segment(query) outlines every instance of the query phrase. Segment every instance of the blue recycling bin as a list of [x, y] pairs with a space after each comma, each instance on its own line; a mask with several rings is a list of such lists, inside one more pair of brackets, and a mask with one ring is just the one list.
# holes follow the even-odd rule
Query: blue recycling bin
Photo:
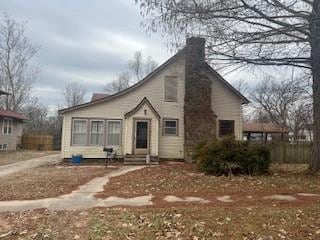
[[72, 155], [71, 163], [72, 162], [74, 164], [80, 164], [82, 160], [82, 154], [78, 154], [76, 155]]

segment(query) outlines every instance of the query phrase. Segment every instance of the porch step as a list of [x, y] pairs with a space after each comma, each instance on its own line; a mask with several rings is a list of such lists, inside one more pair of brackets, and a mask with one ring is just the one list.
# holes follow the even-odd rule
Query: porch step
[[152, 156], [150, 156], [150, 163], [147, 163], [146, 160], [146, 155], [125, 155], [124, 161], [124, 165], [157, 165], [159, 164], [159, 160], [158, 157]]

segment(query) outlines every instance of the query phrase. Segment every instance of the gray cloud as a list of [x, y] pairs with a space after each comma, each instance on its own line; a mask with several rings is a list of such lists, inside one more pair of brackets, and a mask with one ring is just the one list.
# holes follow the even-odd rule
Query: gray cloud
[[165, 46], [163, 39], [158, 34], [148, 37], [140, 25], [139, 9], [135, 5], [133, 0], [93, 0], [89, 1], [83, 0], [70, 0], [66, 1], [60, 0], [31, 0], [27, 3], [23, 0], [1, 0], [0, 6], [2, 10], [18, 21], [27, 21], [27, 27], [26, 34], [33, 43], [40, 46], [40, 50], [35, 62], [40, 65], [41, 72], [38, 79], [34, 85], [34, 93], [44, 104], [55, 106], [62, 103], [62, 97], [61, 90], [67, 81], [77, 81], [84, 85], [89, 93], [102, 90], [103, 85], [115, 78], [117, 73], [125, 69], [128, 60], [136, 50], [140, 50], [146, 55], [150, 55], [161, 64], [170, 55]]

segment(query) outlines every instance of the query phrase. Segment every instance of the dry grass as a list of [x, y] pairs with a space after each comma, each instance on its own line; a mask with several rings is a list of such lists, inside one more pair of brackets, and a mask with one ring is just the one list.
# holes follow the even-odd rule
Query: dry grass
[[43, 210], [20, 213], [12, 213], [0, 214], [0, 234], [11, 232], [14, 234], [4, 239], [31, 239], [40, 240], [62, 239], [66, 240], [79, 239], [101, 240], [116, 239], [208, 239], [222, 239], [226, 240], [259, 239], [265, 240], [274, 239], [315, 240], [320, 238], [320, 205], [307, 208], [292, 208], [288, 209], [282, 208], [239, 208], [235, 209], [194, 207], [188, 208], [164, 209], [160, 208], [152, 209], [127, 209], [123, 208], [115, 209], [94, 209], [86, 211], [68, 211], [51, 212]]
[[36, 158], [45, 156], [53, 154], [57, 154], [60, 152], [58, 151], [44, 151], [26, 150], [22, 150], [20, 151], [16, 151], [0, 152], [0, 166], [3, 165], [9, 164], [21, 161], [29, 160], [33, 158]]
[[109, 171], [104, 167], [65, 167], [45, 166], [23, 171], [0, 178], [0, 201], [9, 200], [38, 199], [41, 198], [54, 197], [71, 192], [81, 185], [96, 177], [102, 176]]
[[245, 194], [250, 195], [255, 194], [288, 193], [286, 194], [301, 192], [320, 192], [320, 175], [309, 175], [304, 173], [305, 168], [287, 171], [282, 170], [278, 171], [275, 165], [272, 169], [272, 173], [264, 176], [252, 176], [218, 177], [205, 175], [197, 171], [195, 166], [187, 164], [179, 164], [173, 165], [167, 164], [163, 164], [159, 167], [151, 167], [129, 173], [125, 175], [113, 178], [110, 181], [104, 188], [104, 192], [97, 195], [100, 197], [107, 197], [112, 195], [129, 197], [152, 194], [169, 195], [193, 195], [200, 196], [204, 194]]

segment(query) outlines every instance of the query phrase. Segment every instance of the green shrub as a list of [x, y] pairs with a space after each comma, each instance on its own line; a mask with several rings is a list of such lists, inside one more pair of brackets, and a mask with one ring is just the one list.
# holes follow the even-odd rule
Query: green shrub
[[270, 164], [270, 151], [266, 146], [260, 145], [249, 145], [247, 142], [237, 141], [232, 137], [227, 137], [220, 140], [214, 140], [199, 143], [195, 148], [194, 157], [200, 170], [208, 174], [220, 175], [241, 174], [251, 174], [253, 175], [265, 173], [268, 171]]

